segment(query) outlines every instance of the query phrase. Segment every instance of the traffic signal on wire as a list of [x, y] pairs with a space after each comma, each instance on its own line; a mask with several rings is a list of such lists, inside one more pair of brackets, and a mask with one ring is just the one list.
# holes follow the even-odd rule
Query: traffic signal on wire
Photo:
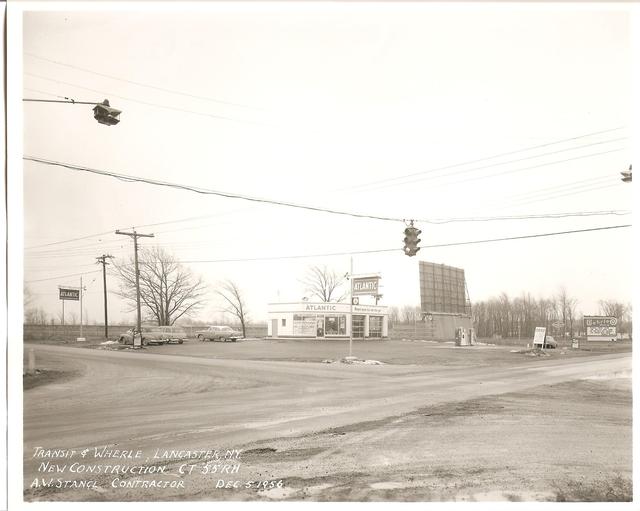
[[623, 177], [622, 176], [622, 181], [625, 182], [632, 182], [632, 165], [630, 165], [628, 171], [624, 171], [620, 172]]
[[404, 251], [405, 255], [410, 256], [415, 256], [420, 249], [417, 244], [421, 241], [418, 237], [422, 231], [417, 228], [413, 226], [413, 221], [411, 221], [409, 226], [404, 231], [405, 235], [404, 242]]

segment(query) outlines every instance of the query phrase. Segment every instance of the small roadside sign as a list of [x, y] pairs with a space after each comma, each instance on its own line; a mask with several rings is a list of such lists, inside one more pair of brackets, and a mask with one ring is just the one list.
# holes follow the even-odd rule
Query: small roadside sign
[[544, 341], [546, 334], [546, 327], [537, 327], [536, 326], [534, 335], [533, 346], [540, 345], [544, 347]]

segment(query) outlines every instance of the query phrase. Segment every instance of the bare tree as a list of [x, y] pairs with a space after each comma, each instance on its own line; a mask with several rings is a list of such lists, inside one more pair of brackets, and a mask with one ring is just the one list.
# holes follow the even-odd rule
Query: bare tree
[[24, 318], [25, 324], [34, 325], [46, 325], [49, 319], [47, 314], [45, 310], [39, 307], [30, 307], [25, 310], [25, 316]]
[[25, 283], [24, 285], [23, 283], [23, 302], [24, 308], [25, 310], [30, 307], [33, 303], [35, 299], [30, 287]]
[[237, 284], [230, 280], [226, 280], [216, 292], [223, 300], [225, 305], [224, 311], [232, 315], [239, 320], [240, 324], [241, 324], [243, 337], [246, 337], [246, 326], [248, 319], [248, 315], [246, 303], [242, 292], [237, 285]]
[[417, 306], [404, 305], [400, 310], [400, 314], [403, 322], [408, 323], [412, 323], [416, 321], [421, 319], [421, 307]]
[[612, 300], [601, 300], [599, 303], [600, 314], [617, 318], [618, 322], [618, 331], [621, 333], [631, 333], [632, 329], [632, 307], [630, 303], [626, 304]]
[[619, 321], [623, 319], [627, 313], [629, 309], [627, 305], [623, 303], [612, 300], [600, 300], [599, 303], [600, 312], [602, 315], [616, 317]]
[[555, 297], [554, 302], [555, 309], [558, 317], [562, 323], [562, 337], [565, 338], [566, 336], [567, 323], [569, 323], [570, 331], [570, 335], [573, 336], [573, 322], [576, 312], [576, 307], [578, 302], [576, 298], [570, 296], [564, 286], [561, 286]]
[[[162, 249], [157, 247], [140, 250], [139, 265], [140, 293], [141, 305], [150, 318], [156, 321], [161, 326], [173, 325], [178, 318], [191, 315], [201, 308], [206, 287], [201, 277], [194, 276], [190, 270], [175, 260], [172, 256]], [[132, 307], [129, 312], [135, 310], [136, 304], [136, 290], [135, 267], [132, 259], [127, 262], [123, 261], [115, 262], [113, 266], [117, 275], [120, 279], [120, 288], [117, 294], [129, 302]]]
[[391, 306], [388, 311], [389, 317], [388, 321], [391, 327], [396, 324], [399, 320], [400, 316], [400, 311], [398, 307], [396, 306]]
[[318, 298], [323, 302], [329, 302], [333, 301], [340, 302], [346, 298], [347, 293], [343, 291], [341, 292], [340, 288], [347, 278], [345, 276], [341, 276], [326, 266], [314, 266], [309, 268], [305, 277], [301, 282], [305, 287], [305, 291]]

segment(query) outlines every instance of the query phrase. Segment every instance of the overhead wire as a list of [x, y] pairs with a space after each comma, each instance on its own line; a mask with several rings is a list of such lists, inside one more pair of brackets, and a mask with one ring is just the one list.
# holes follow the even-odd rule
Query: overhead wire
[[[212, 259], [214, 260], [176, 260], [176, 262], [184, 264], [246, 262], [297, 259], [317, 257], [326, 257], [365, 254], [392, 252], [403, 252], [403, 248], [386, 248], [382, 249], [362, 250], [312, 254], [246, 258]], [[621, 225], [605, 226], [554, 232], [486, 239], [479, 240], [463, 241], [422, 246], [421, 248], [436, 248], [486, 243], [534, 238], [547, 237], [570, 234], [618, 229], [632, 227], [630, 223]], [[140, 261], [148, 264], [151, 261]]]
[[[429, 186], [432, 188], [438, 188], [480, 180], [544, 167], [592, 157], [621, 151], [625, 148], [618, 148], [610, 150], [588, 154], [550, 162], [546, 162], [530, 166], [507, 170], [491, 174], [467, 177], [461, 180], [435, 184]], [[384, 186], [386, 190], [391, 187], [402, 186], [435, 179], [445, 178], [478, 170], [484, 170], [498, 165], [488, 165], [486, 166], [473, 168], [439, 176], [429, 176], [419, 179], [398, 183], [394, 183]], [[604, 143], [608, 143], [626, 138], [626, 137], [582, 146], [578, 147], [582, 148]], [[534, 158], [536, 157], [529, 157], [511, 161], [510, 163]], [[371, 189], [365, 191], [374, 191], [382, 187]], [[553, 152], [557, 153], [565, 151], [565, 150]], [[578, 148], [573, 148], [569, 150], [578, 149]]]
[[510, 194], [506, 197], [498, 199], [494, 196], [481, 195], [478, 200], [474, 201], [474, 207], [471, 211], [483, 211], [495, 209], [505, 209], [508, 207], [517, 206], [518, 203], [538, 197], [543, 197], [551, 194], [563, 192], [588, 186], [598, 183], [602, 183], [612, 179], [610, 172], [608, 175], [582, 180], [575, 181], [555, 186], [531, 190], [523, 193], [515, 194]]
[[446, 183], [441, 183], [430, 186], [433, 188], [438, 188], [471, 182], [520, 172], [568, 162], [623, 151], [626, 148], [622, 147], [605, 151], [583, 155], [579, 156], [536, 165], [503, 171], [491, 174], [476, 176], [474, 176], [460, 180]]
[[93, 271], [90, 271], [70, 274], [58, 276], [39, 279], [37, 279], [25, 281], [25, 283], [32, 283], [59, 279], [71, 277], [76, 276], [86, 275], [99, 272], [102, 272], [102, 270], [97, 270]]
[[137, 103], [147, 106], [151, 106], [168, 110], [180, 112], [234, 122], [250, 124], [262, 126], [268, 126], [267, 124], [255, 121], [214, 114], [193, 110], [186, 109], [162, 104], [145, 101], [121, 95], [111, 92], [104, 91], [83, 86], [29, 72], [24, 72], [25, 75], [81, 89], [120, 99]]
[[232, 106], [260, 110], [264, 109], [253, 106], [221, 100], [205, 96], [198, 95], [158, 86], [152, 84], [140, 82], [111, 75], [55, 60], [40, 56], [26, 51], [24, 54], [33, 58], [52, 63], [58, 65], [103, 77], [159, 91], [196, 99]]
[[[367, 187], [373, 185], [404, 179], [421, 175], [440, 171], [490, 160], [523, 152], [530, 151], [541, 148], [590, 137], [597, 135], [625, 129], [625, 125], [613, 128], [592, 132], [547, 143], [496, 154], [496, 155], [489, 156], [454, 164], [439, 167], [400, 176], [396, 176], [367, 183], [361, 183], [344, 189], [348, 190]], [[495, 165], [504, 164], [500, 162]]]
[[[219, 191], [182, 184], [126, 175], [67, 163], [54, 161], [25, 155], [22, 159], [46, 165], [57, 166], [76, 171], [91, 173], [108, 177], [124, 177], [133, 182], [143, 183], [157, 186], [168, 187], [200, 194], [219, 196], [227, 198], [236, 199], [313, 211], [353, 217], [398, 222], [405, 222], [405, 218], [358, 213], [295, 203], [271, 199], [254, 197], [243, 194]], [[503, 219], [498, 217], [485, 217], [485, 221]], [[428, 223], [435, 223], [429, 219], [413, 219]], [[542, 215], [531, 215], [536, 218], [542, 218]], [[586, 212], [578, 212], [580, 216]], [[553, 213], [548, 217], [554, 217]], [[572, 214], [567, 212], [567, 216]], [[439, 220], [436, 224], [443, 221]]]

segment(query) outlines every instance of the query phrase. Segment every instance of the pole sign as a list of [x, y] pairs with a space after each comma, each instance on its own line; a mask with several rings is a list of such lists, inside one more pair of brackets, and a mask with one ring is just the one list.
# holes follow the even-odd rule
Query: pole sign
[[79, 301], [80, 297], [80, 290], [71, 288], [59, 288], [59, 300], [70, 300]]
[[536, 326], [534, 335], [533, 346], [540, 345], [544, 346], [544, 342], [546, 334], [546, 327], [537, 327]]
[[614, 341], [617, 337], [617, 317], [601, 316], [584, 316], [584, 326], [587, 337], [587, 341]]
[[373, 277], [369, 277], [353, 278], [353, 296], [360, 295], [377, 295], [379, 287], [379, 281], [380, 277], [377, 276]]

